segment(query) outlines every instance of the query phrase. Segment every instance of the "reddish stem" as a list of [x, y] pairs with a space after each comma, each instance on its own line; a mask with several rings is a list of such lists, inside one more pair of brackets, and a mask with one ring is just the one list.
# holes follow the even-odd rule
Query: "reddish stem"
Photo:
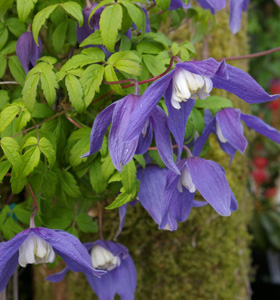
[[35, 207], [34, 211], [31, 216], [30, 219], [30, 228], [34, 228], [35, 227], [34, 218], [38, 213], [39, 210], [38, 203], [35, 196], [34, 192], [30, 184], [28, 183], [27, 182], [27, 186], [28, 188], [30, 193], [33, 200], [34, 207]]
[[82, 128], [82, 126], [75, 121], [70, 117], [66, 117], [69, 121], [77, 127], [80, 128]]
[[100, 240], [101, 240], [105, 239], [103, 238], [102, 225], [102, 205], [101, 207], [100, 202], [97, 202], [98, 216], [98, 220], [99, 230], [98, 228], [99, 232], [99, 236]]

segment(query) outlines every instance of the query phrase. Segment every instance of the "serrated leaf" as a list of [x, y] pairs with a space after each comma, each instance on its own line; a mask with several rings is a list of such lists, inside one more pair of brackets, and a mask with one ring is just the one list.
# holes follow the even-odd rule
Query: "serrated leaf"
[[114, 172], [115, 171], [115, 167], [114, 166], [110, 155], [108, 154], [106, 157], [102, 158], [101, 159], [102, 164], [101, 169], [102, 167], [102, 173], [105, 181], [107, 181], [111, 176]]
[[24, 23], [20, 22], [17, 18], [9, 18], [6, 22], [6, 24], [9, 30], [17, 37], [18, 37], [26, 31], [26, 27]]
[[139, 76], [141, 73], [141, 68], [139, 64], [133, 61], [129, 60], [119, 60], [119, 61], [115, 63], [115, 67], [120, 71], [124, 72], [130, 75], [132, 75]]
[[211, 96], [203, 100], [201, 100], [199, 99], [195, 101], [195, 106], [196, 108], [213, 109], [220, 109], [228, 107], [233, 107], [232, 101], [228, 99], [223, 97], [217, 96]]
[[146, 163], [145, 159], [143, 155], [134, 155], [134, 157], [139, 164], [140, 164], [143, 169], [145, 169], [146, 165]]
[[5, 56], [0, 54], [0, 78], [2, 78], [5, 73], [7, 65], [7, 61]]
[[114, 174], [113, 174], [108, 181], [108, 183], [116, 182], [120, 182], [121, 180], [121, 176], [119, 172], [118, 172]]
[[164, 48], [160, 43], [151, 41], [146, 41], [144, 40], [136, 46], [137, 51], [141, 53], [155, 54], [159, 54]]
[[49, 164], [51, 167], [55, 164], [56, 158], [56, 150], [55, 152], [56, 145], [53, 145], [47, 138], [43, 137], [39, 140], [39, 145], [40, 149], [46, 157], [48, 160]]
[[114, 0], [104, 0], [102, 1], [96, 6], [94, 8], [91, 12], [88, 18], [88, 23], [89, 25], [89, 21], [94, 14], [100, 7], [105, 6], [110, 4], [114, 4], [115, 3]]
[[7, 28], [3, 28], [5, 29], [1, 32], [0, 30], [0, 50], [3, 48], [6, 43], [8, 39], [8, 35], [9, 35]]
[[[33, 147], [26, 151], [22, 157], [22, 165], [20, 177], [25, 177], [29, 175], [39, 163], [40, 159], [40, 151], [37, 145], [35, 146], [33, 146]], [[36, 140], [37, 142], [37, 139]]]
[[127, 193], [128, 193], [132, 192], [135, 187], [136, 181], [136, 169], [134, 161], [133, 160], [131, 161], [123, 167], [123, 169], [121, 173], [121, 180], [124, 188]]
[[122, 1], [117, 2], [120, 3], [125, 6], [131, 19], [132, 19], [135, 24], [137, 28], [137, 30], [140, 30], [142, 26], [142, 14], [139, 7], [138, 7], [134, 4], [130, 2], [122, 0]]
[[[90, 134], [90, 128], [85, 128], [88, 130], [84, 131], [86, 130], [82, 131], [85, 132], [85, 135], [81, 138], [73, 145], [71, 144], [71, 148], [69, 158], [70, 165], [74, 167], [78, 165], [87, 160], [87, 158], [81, 158], [81, 157], [84, 153], [88, 152], [90, 143], [90, 138], [89, 140]], [[69, 138], [70, 143], [70, 140]]]
[[37, 1], [38, 0], [17, 0], [17, 10], [19, 18], [20, 21], [24, 22], [27, 18], [32, 10], [33, 10], [34, 6]]
[[[104, 73], [106, 81], [117, 81], [119, 80], [116, 74], [112, 65], [107, 65], [104, 70], [105, 71]], [[115, 85], [110, 85], [111, 88], [119, 94], [122, 95], [126, 94], [125, 93], [122, 88], [119, 84], [113, 84]]]
[[17, 194], [21, 192], [24, 188], [27, 183], [27, 178], [25, 177], [20, 177], [15, 175], [14, 170], [11, 172], [11, 176], [10, 180], [12, 192], [13, 194]]
[[19, 116], [16, 121], [15, 126], [16, 131], [20, 131], [21, 129], [27, 125], [27, 124], [31, 119], [31, 115], [27, 109], [23, 108], [22, 109], [19, 115]]
[[146, 66], [150, 73], [154, 76], [156, 76], [164, 72], [166, 69], [164, 65], [157, 57], [150, 55], [143, 55], [143, 59]]
[[43, 93], [45, 97], [47, 102], [48, 102], [49, 106], [52, 106], [54, 103], [56, 99], [56, 89], [59, 87], [57, 82], [55, 73], [50, 69], [48, 69], [41, 73], [40, 81], [41, 80], [42, 87]]
[[42, 56], [44, 57], [40, 57], [37, 61], [37, 63], [42, 62], [44, 62], [50, 65], [54, 65], [57, 61], [58, 60], [54, 57], [48, 56]]
[[26, 74], [17, 57], [18, 56], [10, 56], [8, 60], [8, 65], [12, 75], [15, 79], [15, 80], [19, 82], [21, 86], [23, 86], [25, 82], [26, 76]]
[[19, 173], [19, 171], [21, 167], [22, 162], [22, 158], [19, 152], [20, 151], [20, 147], [17, 141], [14, 139], [10, 137], [3, 137], [1, 141], [1, 146], [7, 158], [13, 166], [13, 167], [16, 177]]
[[29, 74], [27, 77], [22, 91], [23, 99], [25, 105], [27, 109], [31, 112], [33, 111], [34, 105], [36, 100], [37, 88], [39, 81], [40, 77], [40, 73], [36, 73], [29, 76]]
[[2, 19], [6, 12], [10, 7], [12, 7], [14, 0], [4, 0], [0, 1], [0, 18]]
[[95, 233], [98, 231], [98, 227], [97, 223], [93, 221], [91, 217], [87, 214], [86, 213], [82, 213], [78, 215], [76, 221], [77, 219], [77, 224], [79, 229], [83, 232], [86, 233]]
[[158, 6], [163, 10], [167, 10], [169, 8], [170, 4], [170, 0], [156, 0], [156, 5]]
[[83, 100], [83, 90], [80, 82], [74, 75], [68, 74], [65, 79], [65, 82], [67, 90], [69, 95], [69, 99], [72, 104], [73, 107], [77, 112], [82, 113], [85, 109], [85, 104]]
[[3, 109], [9, 102], [9, 96], [8, 91], [4, 90], [0, 90], [0, 100], [1, 98], [0, 105], [0, 109], [3, 110]]
[[105, 208], [108, 209], [112, 209], [117, 208], [133, 200], [134, 200], [134, 194], [131, 194], [127, 192], [122, 189], [121, 188], [121, 192], [117, 197], [110, 205]]
[[98, 45], [103, 44], [103, 40], [102, 39], [100, 30], [96, 30], [95, 32], [90, 35], [85, 39], [81, 42], [80, 47], [82, 47], [90, 45]]
[[7, 160], [3, 161], [1, 161], [0, 164], [0, 183], [2, 183], [3, 178], [4, 178], [8, 171], [11, 167], [11, 163]]
[[56, 8], [59, 5], [57, 4], [46, 7], [37, 13], [33, 20], [32, 27], [33, 36], [36, 43], [38, 46], [38, 37], [40, 30], [42, 26], [45, 22], [46, 20]]
[[7, 55], [14, 53], [16, 50], [16, 41], [12, 41], [10, 42], [1, 50], [1, 54], [6, 56]]
[[98, 194], [102, 194], [106, 190], [107, 186], [107, 182], [104, 178], [102, 172], [101, 163], [99, 159], [96, 159], [90, 168], [89, 173], [91, 185], [94, 191]]
[[99, 92], [99, 88], [103, 80], [104, 72], [104, 67], [99, 65], [92, 65], [88, 67], [87, 67], [85, 71], [84, 71], [80, 80], [83, 87], [85, 97], [84, 100], [87, 108], [95, 96], [95, 92]]
[[71, 197], [79, 197], [80, 195], [80, 191], [77, 185], [77, 183], [73, 175], [69, 172], [64, 170], [59, 174], [61, 174], [60, 179], [60, 183], [64, 192]]
[[27, 209], [24, 203], [19, 203], [21, 204], [17, 204], [13, 210], [18, 220], [27, 225], [28, 225], [30, 221], [30, 217], [32, 213], [28, 208]]
[[0, 133], [2, 133], [5, 129], [13, 120], [19, 112], [20, 110], [19, 106], [17, 105], [12, 104], [5, 107], [2, 111], [0, 115]]
[[51, 197], [55, 194], [56, 186], [58, 180], [57, 179], [57, 175], [55, 172], [48, 170], [44, 172], [43, 171], [42, 178], [43, 176], [43, 181], [42, 190], [46, 195]]
[[59, 24], [54, 31], [52, 37], [52, 42], [55, 52], [60, 53], [61, 55], [64, 44], [68, 27], [68, 22], [64, 22], [60, 24]]
[[83, 18], [82, 9], [80, 5], [78, 3], [74, 2], [67, 2], [59, 4], [67, 13], [75, 18], [78, 22], [80, 27], [82, 26], [84, 21]]
[[108, 60], [108, 63], [114, 66], [118, 61], [123, 60], [130, 60], [139, 63], [141, 62], [141, 57], [140, 59], [139, 54], [137, 55], [135, 51], [120, 51], [111, 55]]
[[9, 217], [3, 225], [1, 229], [5, 238], [5, 239], [9, 240], [13, 238], [16, 234], [20, 233], [23, 229], [20, 225], [16, 223], [12, 217]]
[[104, 44], [111, 53], [115, 52], [114, 48], [119, 29], [121, 29], [122, 17], [122, 8], [119, 4], [116, 4], [109, 6], [104, 9], [101, 15], [99, 24], [100, 26], [101, 36]]
[[41, 118], [43, 119], [48, 118], [54, 115], [54, 111], [47, 105], [42, 103], [35, 103], [33, 113], [32, 111], [32, 115], [31, 113], [32, 118]]

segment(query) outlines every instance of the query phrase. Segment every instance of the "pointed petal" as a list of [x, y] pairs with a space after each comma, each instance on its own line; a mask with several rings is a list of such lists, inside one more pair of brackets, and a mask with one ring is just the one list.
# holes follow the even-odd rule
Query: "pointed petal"
[[28, 229], [21, 232], [14, 237], [10, 240], [9, 241], [0, 243], [0, 254], [1, 252], [0, 259], [0, 292], [5, 288], [10, 278], [13, 274], [17, 267], [18, 263], [19, 249], [21, 245], [28, 236], [29, 232], [29, 230]]
[[207, 205], [209, 203], [205, 201], [201, 201], [193, 200], [192, 206], [195, 207], [202, 207]]
[[157, 106], [156, 106], [153, 111], [150, 118], [154, 130], [154, 134], [157, 147], [158, 151], [159, 154], [164, 163], [169, 169], [178, 174], [180, 174], [180, 173], [174, 161], [173, 160], [173, 151], [172, 151], [170, 135], [168, 125], [167, 117], [163, 110]]
[[214, 12], [217, 11], [218, 11], [225, 7], [226, 3], [226, 1], [224, 0], [197, 0], [198, 3], [205, 9], [210, 9], [212, 14], [216, 13]]
[[125, 140], [128, 141], [132, 140], [138, 137], [144, 127], [146, 121], [150, 116], [154, 108], [165, 92], [172, 78], [174, 70], [157, 80], [148, 87], [142, 96], [141, 100], [138, 106], [131, 115], [130, 124], [125, 135]]
[[244, 0], [230, 0], [230, 23], [229, 21], [230, 28], [233, 34], [235, 34], [240, 30], [241, 24], [241, 17], [243, 8], [243, 4]]
[[171, 102], [172, 92], [172, 80], [165, 94], [165, 102], [168, 109], [168, 124], [169, 128], [173, 135], [178, 146], [178, 159], [180, 159], [184, 142], [185, 132], [187, 121], [188, 118], [195, 104], [195, 100], [191, 99], [190, 99], [186, 102], [182, 102], [180, 103], [181, 107], [180, 109], [176, 109], [172, 106]]
[[204, 129], [202, 135], [196, 139], [193, 150], [193, 155], [195, 156], [199, 156], [210, 134], [213, 130], [215, 127], [216, 117], [214, 117]]
[[147, 151], [150, 146], [152, 142], [153, 136], [153, 131], [152, 126], [150, 121], [146, 132], [145, 136], [144, 138], [142, 133], [141, 132], [139, 139], [138, 138], [138, 143], [137, 148], [135, 154], [143, 154]]
[[280, 132], [278, 131], [274, 128], [265, 123], [264, 121], [257, 117], [246, 114], [241, 114], [241, 118], [245, 123], [247, 126], [253, 129], [259, 133], [265, 136], [278, 143], [280, 143]]
[[238, 208], [238, 203], [236, 199], [234, 194], [233, 193], [232, 191], [231, 193], [231, 201], [230, 208], [231, 212], [233, 212], [237, 210]]
[[65, 268], [60, 272], [53, 274], [45, 278], [47, 280], [51, 282], [57, 282], [62, 281], [69, 270], [69, 268], [67, 267]]
[[42, 42], [39, 36], [38, 38], [38, 42], [39, 46], [37, 46], [33, 37], [32, 35], [32, 38], [31, 49], [30, 57], [31, 63], [33, 67], [36, 65], [36, 61], [41, 57], [43, 48], [42, 46]]
[[235, 155], [237, 151], [232, 145], [231, 147], [231, 144], [227, 142], [228, 143], [221, 143], [219, 140], [219, 144], [220, 146], [223, 150], [225, 152], [230, 156], [230, 161], [229, 165], [231, 165], [232, 162]]
[[109, 106], [100, 113], [99, 113], [95, 119], [91, 132], [90, 137], [90, 151], [85, 154], [81, 157], [87, 157], [95, 153], [101, 149], [104, 136], [107, 129], [112, 120], [112, 118], [113, 114], [117, 101]]
[[231, 190], [229, 186], [226, 178], [223, 171], [220, 165], [213, 161], [207, 160], [197, 157], [194, 157], [187, 159], [187, 164], [194, 184], [198, 190], [207, 202], [220, 214], [224, 216], [229, 216], [231, 213], [230, 209], [231, 197]]
[[223, 137], [235, 148], [241, 152], [244, 153], [248, 143], [245, 137], [244, 138], [243, 130], [240, 119], [240, 115], [241, 115], [240, 111], [232, 108], [226, 108], [219, 111], [216, 115], [216, 120], [218, 123], [220, 127]]
[[155, 165], [148, 165], [143, 173], [143, 169], [139, 169], [137, 173], [137, 177], [140, 182], [140, 187], [138, 195], [139, 200], [142, 205], [148, 212], [157, 224], [159, 225], [162, 217], [161, 212], [161, 207], [163, 202], [165, 198], [164, 192], [164, 188], [166, 184], [167, 169], [161, 169]]
[[141, 98], [140, 96], [129, 95], [118, 101], [113, 112], [112, 123], [111, 129], [109, 135], [109, 149], [111, 158], [114, 165], [118, 171], [121, 171], [123, 166], [127, 164], [133, 157], [135, 153], [138, 143], [138, 138], [133, 140], [129, 142], [124, 142], [124, 135], [126, 131], [130, 126], [131, 119], [130, 118], [135, 108], [139, 102]]
[[61, 256], [66, 263], [69, 269], [75, 272], [82, 272], [98, 276], [104, 274], [104, 271], [100, 270], [95, 270], [92, 266], [91, 258], [88, 252], [81, 242], [74, 236], [64, 231], [60, 230], [53, 230], [40, 227], [32, 228], [32, 232], [50, 244], [58, 255]]

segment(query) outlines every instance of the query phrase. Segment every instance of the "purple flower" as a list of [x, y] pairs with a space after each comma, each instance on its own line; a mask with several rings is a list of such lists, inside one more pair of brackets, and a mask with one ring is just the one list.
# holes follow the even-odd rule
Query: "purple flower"
[[[248, 7], [250, 0], [229, 0], [230, 6], [230, 20], [229, 22], [230, 28], [233, 34], [235, 34], [240, 30], [241, 22], [242, 11], [246, 11]], [[210, 9], [211, 13], [213, 14], [217, 11], [221, 10], [222, 9], [226, 6], [226, 0], [197, 0], [197, 1], [202, 7], [206, 9]]]
[[[278, 143], [280, 143], [280, 132], [273, 128], [257, 117], [242, 113], [239, 109], [229, 108], [225, 108], [220, 111], [210, 120], [208, 124], [205, 128], [201, 136], [196, 140], [193, 151], [194, 155], [199, 155], [207, 139], [211, 132], [216, 134], [220, 145], [223, 150], [230, 155], [232, 161], [233, 157], [238, 149], [241, 153], [244, 153], [248, 143], [243, 133], [243, 129], [241, 119], [246, 125], [255, 130], [259, 133], [269, 138]], [[209, 118], [208, 114], [211, 112], [206, 111], [207, 118]]]
[[130, 126], [132, 112], [136, 109], [140, 102], [142, 96], [129, 95], [112, 104], [100, 113], [96, 118], [93, 125], [90, 137], [90, 150], [82, 157], [86, 157], [95, 153], [100, 150], [105, 133], [110, 123], [112, 123], [109, 135], [109, 149], [112, 161], [117, 170], [121, 171], [124, 165], [125, 165], [133, 158], [134, 154], [142, 154], [147, 151], [152, 141], [153, 136], [152, 132], [154, 131], [154, 135], [158, 150], [161, 157], [166, 166], [173, 170], [174, 172], [179, 173], [179, 172], [173, 160], [173, 154], [171, 146], [170, 135], [167, 122], [167, 117], [161, 108], [155, 107], [152, 111], [148, 119], [145, 120], [138, 136], [134, 140], [127, 142], [124, 139], [124, 135], [126, 131]]
[[95, 270], [92, 265], [91, 259], [88, 253], [84, 247], [76, 237], [64, 231], [47, 229], [47, 228], [38, 227], [24, 230], [8, 241], [0, 243], [0, 249], [1, 253], [0, 260], [0, 292], [4, 289], [15, 270], [16, 270], [18, 263], [24, 268], [27, 264], [33, 264], [53, 262], [55, 258], [55, 252], [64, 259], [69, 269], [75, 272], [83, 272], [89, 276], [98, 276], [104, 274], [105, 272], [101, 270]]
[[[93, 266], [98, 269], [106, 271], [108, 272], [99, 278], [95, 276], [85, 273], [87, 279], [91, 287], [100, 300], [114, 300], [117, 293], [120, 296], [121, 300], [133, 300], [136, 287], [136, 282], [137, 278], [136, 269], [133, 261], [128, 252], [128, 249], [121, 244], [109, 241], [98, 240], [92, 243], [86, 243], [85, 246], [88, 252], [90, 253]], [[69, 270], [67, 267], [59, 273], [47, 277], [47, 280], [54, 282], [61, 281]]]
[[38, 37], [38, 42], [39, 46], [36, 45], [32, 32], [24, 32], [19, 38], [16, 45], [16, 53], [18, 58], [26, 73], [26, 74], [36, 65], [36, 61], [41, 57], [42, 51], [42, 43], [40, 37]]
[[176, 64], [174, 70], [156, 81], [147, 88], [138, 106], [131, 115], [130, 125], [125, 135], [125, 140], [129, 141], [138, 137], [146, 121], [149, 117], [154, 108], [163, 95], [164, 95], [167, 108], [169, 113], [168, 120], [169, 127], [179, 147], [179, 156], [181, 154], [186, 124], [189, 115], [195, 103], [196, 98], [204, 99], [208, 97], [213, 87], [226, 90], [236, 95], [248, 103], [258, 103], [270, 101], [277, 99], [280, 95], [268, 95], [262, 88], [252, 77], [245, 72], [237, 68], [226, 64], [225, 61], [218, 62], [212, 58], [202, 61], [191, 61]]

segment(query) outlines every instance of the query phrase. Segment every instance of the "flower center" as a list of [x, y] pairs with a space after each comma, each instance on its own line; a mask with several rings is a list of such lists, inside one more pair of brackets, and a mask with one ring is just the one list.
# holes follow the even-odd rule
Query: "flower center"
[[121, 262], [120, 258], [117, 256], [115, 256], [109, 251], [99, 245], [94, 245], [90, 253], [92, 262], [94, 268], [99, 269], [106, 270], [110, 271], [120, 266]]
[[222, 133], [221, 127], [220, 126], [218, 122], [216, 120], [216, 133], [218, 138], [221, 143], [227, 143], [227, 141]]
[[180, 192], [183, 192], [183, 185], [187, 190], [188, 188], [189, 192], [194, 193], [196, 190], [196, 188], [192, 180], [189, 170], [187, 166], [185, 166], [182, 171], [181, 174], [180, 178], [178, 182], [177, 187]]
[[20, 247], [19, 250], [19, 262], [20, 266], [24, 267], [28, 264], [33, 264], [46, 263], [50, 262], [51, 264], [55, 259], [55, 254], [53, 250], [52, 246], [42, 239], [32, 234], [27, 237], [27, 238]]
[[180, 102], [186, 102], [189, 98], [196, 100], [199, 98], [203, 100], [207, 98], [213, 87], [213, 83], [212, 83], [211, 79], [190, 72], [184, 69], [180, 68], [175, 74], [173, 78], [173, 86], [171, 102], [172, 106], [177, 109], [181, 109]]

